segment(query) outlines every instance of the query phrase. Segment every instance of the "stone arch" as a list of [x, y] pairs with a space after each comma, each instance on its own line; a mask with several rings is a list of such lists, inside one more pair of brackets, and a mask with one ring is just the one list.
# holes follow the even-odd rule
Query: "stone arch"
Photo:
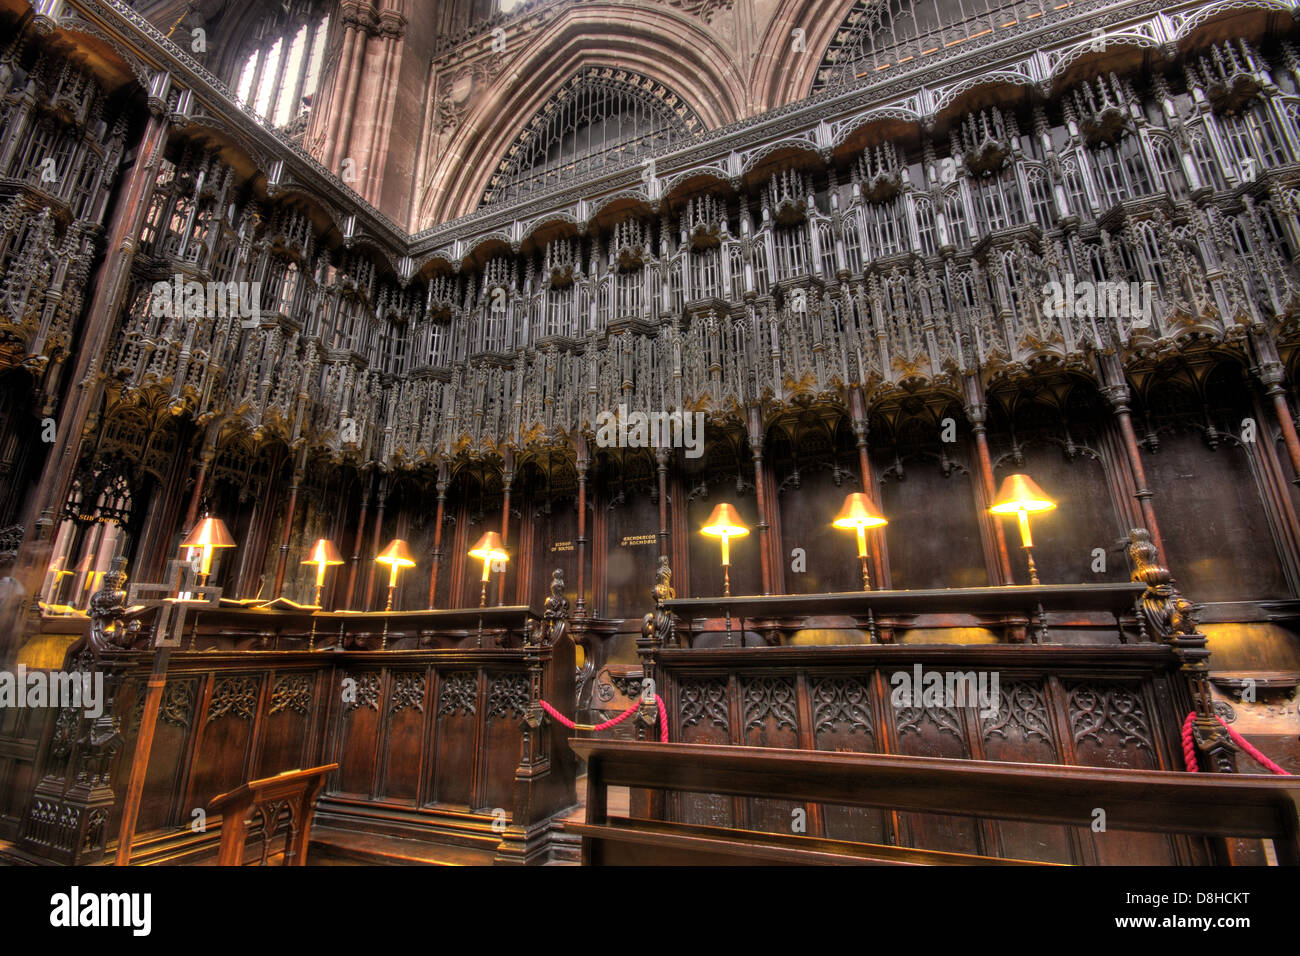
[[[565, 82], [585, 66], [607, 66], [640, 74], [674, 91], [694, 112], [706, 130], [731, 124], [745, 114], [745, 96], [741, 75], [728, 52], [700, 23], [669, 8], [633, 9], [593, 4], [570, 8], [556, 17], [528, 48], [497, 77], [447, 144], [420, 200], [418, 223], [422, 228], [441, 210], [446, 220], [472, 213], [500, 159], [518, 139], [522, 130], [561, 86], [554, 78], [561, 75]], [[592, 36], [602, 37], [601, 46], [592, 46]]]
[[[781, 0], [767, 26], [750, 72], [751, 108], [754, 112], [770, 110], [799, 100], [809, 95], [825, 53], [857, 0]], [[795, 29], [802, 29], [804, 52], [795, 52]]]

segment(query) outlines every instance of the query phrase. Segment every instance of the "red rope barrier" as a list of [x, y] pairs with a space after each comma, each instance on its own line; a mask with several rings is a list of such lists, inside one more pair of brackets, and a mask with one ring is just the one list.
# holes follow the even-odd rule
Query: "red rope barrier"
[[[1262, 753], [1223, 720], [1216, 715], [1216, 718], [1228, 733], [1231, 738], [1246, 754], [1275, 775], [1292, 775]], [[1198, 768], [1192, 734], [1192, 727], [1196, 714], [1192, 711], [1185, 720], [1182, 731], [1182, 737], [1185, 761], [1189, 772], [1197, 772]]]
[[1199, 772], [1199, 767], [1196, 755], [1192, 729], [1196, 715], [1194, 711], [1188, 714], [1182, 728], [1182, 744], [1186, 768], [1188, 772]]
[[[572, 730], [585, 730], [595, 732], [604, 731], [618, 725], [638, 710], [641, 702], [633, 705], [617, 716], [597, 725], [580, 725], [561, 714], [554, 707], [544, 700], [538, 701], [545, 712], [563, 726]], [[659, 716], [661, 742], [668, 743], [668, 736], [666, 708], [661, 697], [656, 694], [655, 698]]]

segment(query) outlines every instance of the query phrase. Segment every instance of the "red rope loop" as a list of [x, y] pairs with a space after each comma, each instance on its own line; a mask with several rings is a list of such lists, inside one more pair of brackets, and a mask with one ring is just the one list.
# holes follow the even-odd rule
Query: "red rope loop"
[[[560, 713], [550, 704], [544, 700], [539, 699], [539, 703], [545, 712], [563, 726], [571, 730], [581, 729], [596, 732], [607, 730], [618, 725], [638, 710], [641, 702], [636, 703], [620, 714], [600, 724], [588, 727], [580, 726]], [[658, 711], [660, 727], [660, 740], [664, 743], [668, 742], [667, 718], [665, 705], [661, 697], [656, 694], [655, 699]]]
[[[1275, 775], [1292, 775], [1266, 756], [1251, 744], [1221, 718], [1216, 716], [1218, 721], [1241, 750]], [[1198, 772], [1198, 767], [1193, 739], [1192, 728], [1196, 715], [1194, 711], [1188, 714], [1182, 729], [1182, 738], [1185, 761], [1189, 772]]]

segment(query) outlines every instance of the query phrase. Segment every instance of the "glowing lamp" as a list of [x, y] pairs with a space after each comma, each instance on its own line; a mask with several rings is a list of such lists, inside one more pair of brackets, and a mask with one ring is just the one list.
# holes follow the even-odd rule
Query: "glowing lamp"
[[201, 583], [205, 584], [211, 569], [212, 552], [217, 549], [237, 547], [235, 541], [222, 520], [205, 515], [180, 543], [180, 547], [189, 551], [200, 550], [202, 554], [200, 568]]
[[1058, 506], [1028, 475], [1014, 474], [1005, 479], [995, 501], [989, 510], [994, 515], [1017, 515], [1023, 547], [1026, 552], [1031, 585], [1040, 585], [1032, 553], [1033, 543], [1028, 514], [1050, 511]]
[[390, 576], [389, 587], [390, 591], [389, 608], [391, 610], [391, 590], [395, 588], [400, 570], [409, 567], [414, 567], [416, 563], [410, 553], [407, 543], [401, 539], [395, 539], [375, 558], [376, 562], [390, 566]]
[[509, 560], [509, 555], [505, 550], [499, 534], [489, 530], [479, 540], [469, 552], [470, 556], [483, 560], [482, 585], [480, 607], [485, 607], [486, 603], [487, 586], [492, 568], [493, 562], [500, 561], [505, 562]]
[[317, 540], [308, 557], [301, 562], [302, 565], [313, 564], [317, 566], [315, 585], [314, 603], [318, 608], [321, 604], [321, 594], [327, 567], [342, 565], [344, 562], [337, 549], [332, 542], [323, 538]]
[[729, 540], [733, 537], [741, 537], [749, 534], [749, 529], [742, 524], [740, 517], [735, 508], [730, 503], [718, 503], [700, 531], [705, 535], [721, 539], [721, 552], [724, 575], [724, 596], [730, 596], [729, 569]]
[[858, 547], [858, 555], [861, 563], [863, 579], [863, 590], [870, 590], [870, 586], [866, 534], [868, 528], [883, 527], [888, 522], [876, 509], [869, 496], [865, 493], [857, 492], [848, 494], [843, 506], [832, 522], [833, 526], [840, 529], [852, 529], [856, 531]]

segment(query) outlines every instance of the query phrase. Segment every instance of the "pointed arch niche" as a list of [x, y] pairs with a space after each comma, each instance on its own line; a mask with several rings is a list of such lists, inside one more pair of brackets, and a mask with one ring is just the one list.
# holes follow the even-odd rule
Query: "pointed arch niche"
[[680, 95], [660, 82], [632, 71], [604, 66], [586, 66], [565, 82], [530, 120], [499, 162], [480, 200], [480, 206], [521, 199], [653, 154], [658, 149], [688, 138], [705, 129], [699, 117]]

